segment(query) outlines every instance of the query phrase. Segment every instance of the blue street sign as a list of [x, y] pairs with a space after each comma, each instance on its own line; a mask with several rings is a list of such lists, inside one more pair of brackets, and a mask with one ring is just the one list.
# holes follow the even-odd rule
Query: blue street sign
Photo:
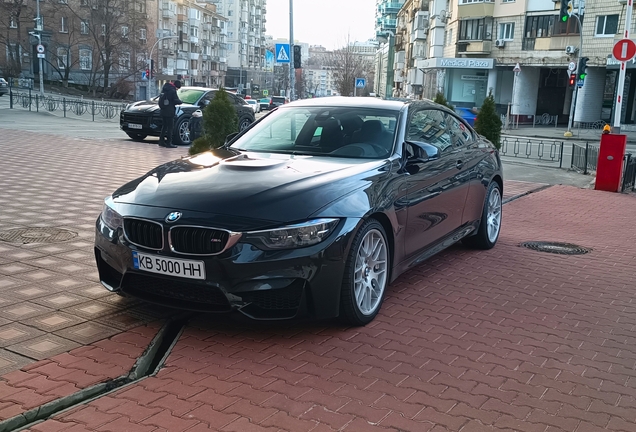
[[364, 88], [366, 85], [366, 79], [362, 78], [356, 78], [355, 83], [355, 87], [358, 88]]
[[580, 80], [580, 78], [577, 82], [577, 86], [580, 88], [584, 86], [584, 80]]
[[144, 71], [143, 70], [141, 74], [142, 78], [140, 79], [144, 80], [147, 80], [146, 72]]
[[290, 51], [289, 44], [276, 44], [275, 47], [275, 58], [277, 63], [290, 63]]

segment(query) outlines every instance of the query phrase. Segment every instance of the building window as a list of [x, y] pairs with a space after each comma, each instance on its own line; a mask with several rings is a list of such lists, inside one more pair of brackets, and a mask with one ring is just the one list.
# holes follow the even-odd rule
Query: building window
[[80, 32], [80, 33], [85, 35], [88, 34], [89, 34], [89, 21], [81, 21]]
[[57, 65], [60, 70], [64, 70], [67, 69], [67, 66], [70, 62], [70, 53], [67, 47], [58, 47], [57, 50]]
[[17, 28], [17, 20], [14, 14], [10, 18], [9, 28]]
[[[580, 34], [579, 22], [575, 19], [569, 19], [565, 22], [559, 20], [555, 20], [554, 30], [553, 34], [554, 36], [563, 35], [576, 35]], [[581, 15], [581, 22], [585, 18]]]
[[128, 27], [126, 26], [122, 26], [121, 28], [121, 32], [122, 38], [127, 38], [128, 36]]
[[604, 16], [597, 16], [596, 29], [595, 36], [612, 36], [612, 37], [616, 35], [618, 31], [618, 23], [619, 15], [608, 15]]
[[510, 41], [514, 40], [514, 28], [515, 24], [513, 23], [500, 23], [499, 26], [499, 39]]
[[122, 71], [126, 71], [130, 69], [130, 53], [125, 53], [120, 54], [119, 61], [119, 69]]
[[555, 15], [544, 15], [540, 16], [529, 16], [526, 18], [525, 37], [528, 38], [540, 38], [551, 37], [553, 32], [554, 22]]
[[460, 26], [458, 38], [459, 41], [474, 40], [492, 40], [492, 18], [484, 18], [480, 19], [464, 20], [460, 21]]
[[68, 28], [67, 17], [61, 17], [60, 26], [60, 33], [68, 33]]
[[80, 63], [80, 69], [85, 71], [92, 70], [92, 54], [91, 50], [87, 49], [80, 49], [79, 51]]
[[101, 26], [101, 36], [105, 36], [106, 34], [106, 26], [107, 25], [103, 24]]
[[140, 35], [139, 36], [140, 40], [145, 41], [146, 39], [146, 29], [140, 29], [139, 32]]
[[459, 4], [461, 5], [465, 4], [484, 3], [494, 3], [494, 0], [460, 0]]
[[513, 3], [517, 0], [501, 0], [501, 3]]

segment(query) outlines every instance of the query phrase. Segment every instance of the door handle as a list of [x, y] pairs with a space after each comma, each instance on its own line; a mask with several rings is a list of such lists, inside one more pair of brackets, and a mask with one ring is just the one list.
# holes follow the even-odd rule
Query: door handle
[[462, 169], [464, 164], [460, 159], [459, 161], [457, 161], [456, 165], [457, 169]]

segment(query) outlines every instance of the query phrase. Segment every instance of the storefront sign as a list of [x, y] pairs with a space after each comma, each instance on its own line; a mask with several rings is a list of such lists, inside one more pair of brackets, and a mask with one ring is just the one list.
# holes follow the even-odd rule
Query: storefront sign
[[[611, 69], [619, 69], [621, 62], [615, 59], [610, 55], [609, 55], [606, 60], [606, 66]], [[635, 68], [636, 68], [636, 58], [632, 59], [632, 60], [625, 62], [628, 69]]]
[[488, 78], [487, 76], [469, 75], [461, 75], [461, 79], [463, 80], [472, 81], [476, 81], [487, 80]]
[[430, 58], [432, 59], [419, 60], [417, 63], [417, 68], [422, 69], [442, 68], [453, 69], [494, 69], [494, 59], [483, 59], [461, 58]]

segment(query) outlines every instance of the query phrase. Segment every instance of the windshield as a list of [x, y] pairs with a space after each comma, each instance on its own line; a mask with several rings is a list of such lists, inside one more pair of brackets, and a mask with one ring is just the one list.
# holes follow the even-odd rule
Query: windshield
[[287, 107], [278, 110], [265, 118], [232, 144], [231, 148], [259, 152], [263, 152], [377, 159], [388, 157], [393, 152], [398, 111], [352, 107]]
[[201, 97], [205, 92], [202, 90], [194, 89], [180, 88], [177, 92], [179, 99], [185, 104], [196, 104]]
[[255, 104], [258, 102], [254, 100], [247, 100], [245, 101], [249, 104]]

